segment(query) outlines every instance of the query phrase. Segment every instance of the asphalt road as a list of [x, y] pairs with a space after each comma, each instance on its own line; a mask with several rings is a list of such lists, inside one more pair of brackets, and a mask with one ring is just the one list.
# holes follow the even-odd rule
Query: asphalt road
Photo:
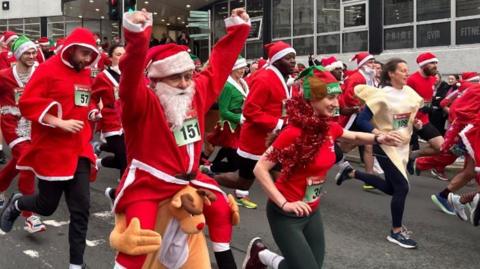
[[[438, 210], [431, 202], [430, 195], [443, 189], [446, 183], [434, 179], [428, 175], [410, 178], [411, 190], [407, 199], [404, 221], [405, 225], [413, 232], [413, 238], [420, 244], [417, 250], [406, 250], [390, 243], [385, 239], [389, 232], [390, 222], [389, 203], [391, 197], [377, 192], [364, 192], [361, 187], [362, 183], [358, 181], [350, 181], [339, 187], [333, 183], [336, 168], [329, 173], [329, 181], [326, 185], [326, 194], [322, 197], [321, 210], [324, 223], [327, 248], [324, 268], [479, 268], [480, 260], [480, 227], [474, 227], [468, 223], [460, 221], [457, 217], [446, 215]], [[0, 234], [0, 269], [46, 268], [68, 268], [68, 225], [69, 215], [63, 200], [55, 214], [42, 219], [48, 224], [47, 232], [30, 236], [23, 229], [23, 219], [19, 218], [14, 229], [8, 234]], [[115, 254], [108, 245], [108, 236], [113, 224], [113, 218], [109, 213], [109, 203], [103, 195], [105, 187], [115, 185], [118, 171], [105, 169], [99, 173], [99, 179], [91, 185], [91, 214], [85, 260], [88, 266], [95, 269], [112, 268]], [[235, 228], [232, 246], [237, 263], [240, 267], [249, 239], [260, 235], [271, 249], [277, 250], [272, 238], [265, 215], [265, 197], [259, 185], [255, 184], [251, 192], [251, 198], [259, 204], [259, 209], [241, 209], [241, 225]], [[475, 189], [474, 185], [466, 186], [463, 191], [470, 191]]]

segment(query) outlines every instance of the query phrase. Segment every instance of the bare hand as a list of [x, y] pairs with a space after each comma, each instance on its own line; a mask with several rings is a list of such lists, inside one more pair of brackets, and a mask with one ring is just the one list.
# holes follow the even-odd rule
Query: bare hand
[[402, 144], [403, 140], [402, 136], [397, 132], [396, 131], [392, 131], [385, 134], [382, 134], [378, 135], [378, 139], [377, 139], [380, 144], [391, 146], [398, 146]]
[[151, 17], [151, 13], [147, 12], [146, 9], [142, 9], [141, 11], [135, 11], [130, 15], [129, 19], [132, 23], [136, 24], [140, 24], [144, 25]]
[[306, 203], [302, 201], [298, 201], [294, 202], [288, 202], [283, 206], [283, 210], [286, 212], [294, 213], [297, 216], [308, 216], [312, 211], [311, 207]]
[[413, 124], [414, 128], [418, 130], [422, 129], [423, 125], [423, 124], [419, 119], [415, 119]]
[[67, 132], [73, 133], [77, 133], [82, 130], [83, 126], [84, 126], [84, 122], [82, 121], [71, 119], [69, 120], [60, 120], [56, 127], [58, 127], [63, 130]]
[[231, 17], [239, 16], [241, 18], [246, 22], [249, 20], [249, 16], [246, 12], [244, 8], [235, 8], [237, 9], [233, 9], [231, 15], [232, 13]]

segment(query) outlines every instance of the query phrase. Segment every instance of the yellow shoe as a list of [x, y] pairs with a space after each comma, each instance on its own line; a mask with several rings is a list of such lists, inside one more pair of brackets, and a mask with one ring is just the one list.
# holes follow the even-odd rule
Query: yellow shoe
[[249, 209], [255, 209], [257, 208], [257, 204], [253, 202], [247, 197], [242, 197], [244, 198], [236, 198], [237, 204], [240, 206], [242, 206]]
[[365, 184], [364, 184], [362, 188], [364, 189], [362, 190], [368, 191], [375, 190], [375, 187], [371, 185]]

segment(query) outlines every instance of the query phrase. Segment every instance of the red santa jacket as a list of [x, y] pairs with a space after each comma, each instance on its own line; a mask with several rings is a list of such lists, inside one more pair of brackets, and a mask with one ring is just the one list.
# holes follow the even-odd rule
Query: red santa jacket
[[119, 76], [114, 70], [105, 69], [97, 75], [92, 86], [92, 101], [95, 105], [102, 99], [103, 108], [101, 110], [102, 119], [99, 121], [101, 133], [106, 137], [123, 134], [123, 130], [118, 109], [120, 105], [119, 98], [119, 82], [118, 84]]
[[243, 157], [255, 160], [259, 159], [266, 149], [265, 141], [269, 133], [276, 129], [281, 129], [284, 123], [282, 112], [285, 100], [298, 95], [298, 89], [295, 87], [288, 87], [279, 70], [275, 66], [270, 66], [266, 69], [260, 70], [255, 73], [249, 85], [250, 91], [245, 101], [242, 113], [245, 119], [240, 132], [238, 154]]
[[[430, 106], [434, 92], [436, 79], [435, 76], [431, 76], [425, 77], [420, 74], [420, 71], [417, 71], [411, 75], [407, 80], [407, 85], [416, 91], [424, 100], [424, 106]], [[429, 123], [429, 118], [428, 114], [418, 110], [416, 117], [417, 119], [421, 120], [424, 125]]]
[[[65, 58], [65, 53], [71, 46], [78, 45], [94, 47], [95, 43], [89, 32], [82, 28], [77, 28], [66, 40], [60, 54], [54, 56], [39, 66], [27, 85], [19, 103], [20, 110], [23, 116], [32, 121], [32, 148], [18, 160], [17, 169], [33, 171], [39, 179], [57, 181], [72, 179], [76, 170], [78, 159], [83, 156], [95, 164], [95, 156], [89, 141], [91, 137], [91, 130], [88, 120], [88, 114], [90, 110], [88, 97], [91, 92], [90, 70], [85, 68], [77, 72]], [[63, 119], [76, 119], [84, 122], [84, 127], [80, 132], [73, 134], [54, 127], [44, 122], [44, 117], [48, 113]], [[94, 59], [98, 56], [95, 52]]]
[[[356, 70], [355, 72], [350, 74], [346, 79], [342, 85], [342, 93], [339, 97], [339, 108], [349, 107], [362, 106], [361, 101], [357, 98], [355, 96], [354, 90], [355, 86], [364, 84], [368, 84], [365, 76], [360, 70]], [[343, 127], [350, 128], [350, 126], [347, 126], [347, 123], [351, 124], [354, 119], [354, 117], [350, 122], [350, 118], [357, 116], [347, 115], [340, 115], [338, 118], [338, 123]]]
[[[22, 116], [18, 107], [18, 100], [23, 92], [25, 86], [19, 78], [15, 67], [10, 67], [0, 71], [0, 101], [1, 123], [1, 130], [6, 142], [11, 149], [19, 143], [30, 140], [31, 128], [31, 122], [23, 117]], [[31, 68], [33, 73], [35, 69], [35, 66]]]
[[16, 61], [16, 60], [13, 54], [10, 50], [6, 49], [6, 50], [0, 52], [0, 70], [11, 67]]
[[[183, 186], [189, 183], [186, 177], [197, 173], [203, 139], [183, 146], [178, 146], [164, 114], [164, 110], [155, 92], [145, 84], [144, 75], [145, 63], [152, 29], [151, 20], [143, 27], [128, 20], [129, 14], [125, 14], [123, 23], [126, 42], [126, 52], [121, 59], [120, 66], [122, 73], [120, 81], [120, 100], [122, 108], [122, 123], [124, 128], [128, 162], [130, 167], [129, 173], [125, 173], [117, 189], [116, 211], [123, 211], [124, 206], [136, 201], [145, 199], [160, 200], [170, 197]], [[239, 17], [226, 19], [227, 29], [227, 35], [219, 40], [212, 51], [207, 68], [194, 78], [195, 92], [192, 102], [192, 108], [195, 112], [198, 122], [197, 130], [203, 135], [205, 124], [204, 120], [205, 114], [218, 97], [244, 44], [249, 32], [250, 26]]]

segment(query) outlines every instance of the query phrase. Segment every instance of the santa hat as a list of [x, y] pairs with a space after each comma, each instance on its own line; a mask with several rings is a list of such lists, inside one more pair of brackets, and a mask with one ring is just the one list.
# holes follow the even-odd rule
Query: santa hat
[[55, 54], [58, 54], [61, 50], [65, 41], [65, 39], [64, 38], [61, 38], [57, 39], [57, 40], [55, 44], [54, 50], [53, 50]]
[[350, 59], [350, 61], [352, 61], [356, 60], [357, 62], [357, 67], [360, 67], [367, 62], [375, 57], [367, 52], [360, 52], [356, 54], [355, 54], [353, 58]]
[[424, 52], [426, 53], [421, 53], [417, 58], [416, 60], [419, 67], [422, 67], [427, 64], [435, 62], [439, 62], [435, 55], [429, 52]]
[[262, 69], [267, 63], [267, 61], [265, 59], [261, 58], [260, 58], [257, 63], [258, 63], [258, 69]]
[[5, 31], [3, 34], [3, 39], [4, 39], [3, 41], [7, 44], [14, 40], [14, 39], [18, 38], [18, 36], [15, 32], [9, 31]]
[[182, 73], [186, 71], [195, 69], [195, 65], [188, 52], [185, 46], [178, 45], [174, 43], [168, 43], [170, 44], [156, 46], [150, 49], [147, 55], [147, 74], [149, 78], [162, 78], [170, 76], [170, 75]]
[[322, 66], [311, 66], [306, 69], [299, 75], [298, 79], [303, 79], [303, 98], [309, 100], [313, 98], [317, 100], [322, 99], [328, 95], [334, 94], [338, 94], [342, 93], [339, 82], [337, 80], [331, 73]]
[[232, 69], [233, 70], [235, 70], [246, 67], [247, 65], [246, 59], [240, 56], [239, 56]]
[[342, 68], [343, 70], [343, 63], [335, 58], [336, 57], [332, 56], [330, 57], [321, 59], [321, 65], [328, 71], [332, 71], [337, 68]]
[[22, 35], [15, 40], [11, 47], [11, 49], [16, 59], [18, 60], [22, 55], [24, 53], [30, 49], [34, 49], [36, 50], [37, 48], [34, 42], [33, 42], [29, 39], [26, 36]]
[[37, 40], [39, 45], [48, 46], [50, 45], [49, 39], [46, 37], [41, 37]]
[[480, 77], [477, 72], [465, 72], [461, 74], [462, 81], [467, 81], [471, 82], [476, 81], [476, 82], [480, 81]]
[[296, 54], [296, 51], [288, 44], [282, 41], [279, 41], [265, 45], [269, 59], [269, 63], [272, 64], [277, 61], [279, 60], [288, 54], [292, 53]]

